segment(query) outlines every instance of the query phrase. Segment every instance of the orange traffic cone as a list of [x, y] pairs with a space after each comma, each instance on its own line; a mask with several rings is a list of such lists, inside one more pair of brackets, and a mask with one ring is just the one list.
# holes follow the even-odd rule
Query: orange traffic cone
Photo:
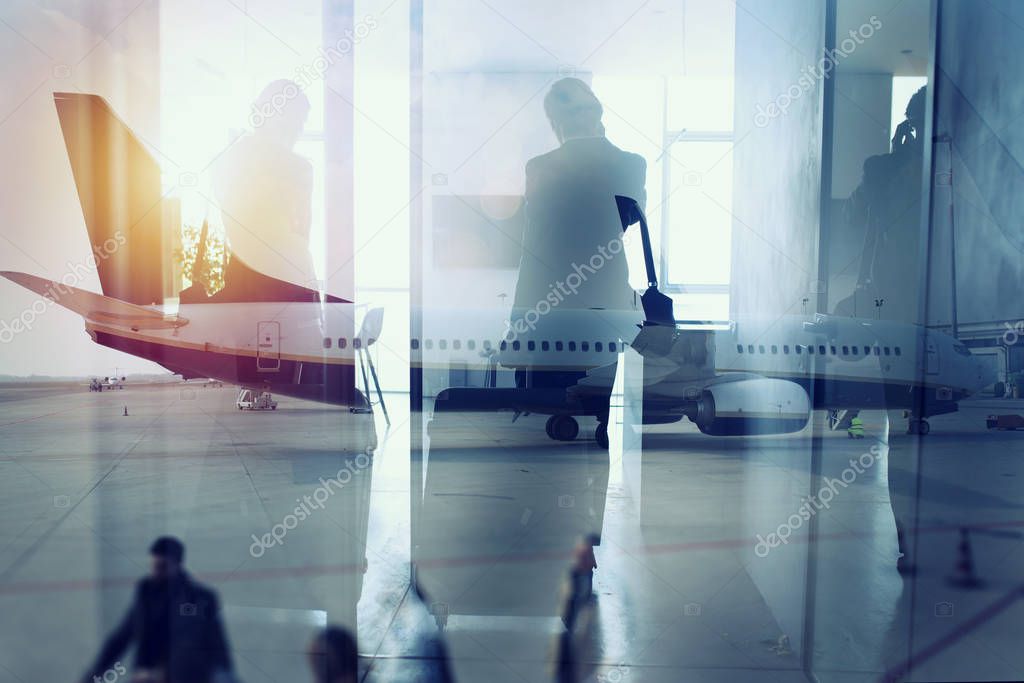
[[950, 585], [968, 589], [980, 587], [982, 582], [976, 575], [973, 560], [968, 527], [960, 527], [960, 539], [957, 550], [957, 561], [954, 568], [954, 573], [946, 579]]

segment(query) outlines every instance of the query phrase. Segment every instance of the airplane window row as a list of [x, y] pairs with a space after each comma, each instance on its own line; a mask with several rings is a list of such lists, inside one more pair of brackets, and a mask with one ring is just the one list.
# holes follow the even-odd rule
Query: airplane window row
[[[809, 356], [815, 354], [816, 350], [819, 355], [827, 355], [830, 351], [830, 355], [859, 355], [863, 348], [863, 355], [886, 356], [894, 355], [898, 357], [902, 355], [901, 347], [877, 346], [864, 345], [864, 347], [844, 345], [840, 348], [835, 345], [828, 346], [824, 345], [798, 345], [792, 347], [796, 355], [801, 355], [806, 352]], [[743, 345], [738, 343], [736, 347], [738, 353], [761, 354], [768, 352], [775, 354], [779, 353], [779, 345], [770, 345], [766, 351], [766, 345], [759, 345], [755, 348], [754, 344]], [[790, 346], [786, 344], [781, 346], [783, 355], [790, 355]]]
[[[618, 342], [611, 341], [606, 344], [599, 341], [592, 342], [583, 341], [578, 343], [574, 341], [567, 342], [543, 340], [539, 342], [531, 340], [525, 343], [526, 350], [535, 352], [538, 348], [542, 351], [573, 352], [577, 351], [588, 352], [592, 349], [596, 352], [602, 352], [617, 353], [620, 346]], [[443, 350], [451, 349], [456, 350], [463, 348], [462, 340], [451, 340], [441, 339], [436, 341], [437, 348]], [[518, 340], [510, 342], [506, 341], [500, 342], [499, 349], [506, 352], [510, 347], [513, 351], [521, 351], [525, 345]], [[430, 350], [435, 347], [435, 339], [425, 339], [422, 345], [424, 349]], [[465, 342], [465, 348], [469, 350], [475, 350], [477, 345], [475, 340], [470, 339]], [[492, 343], [488, 340], [484, 340], [481, 345], [484, 350], [489, 351], [493, 349]], [[411, 349], [419, 349], [421, 345], [419, 339], [411, 339]]]
[[[348, 340], [344, 337], [337, 338], [337, 348], [344, 349], [348, 346]], [[362, 347], [364, 341], [360, 338], [356, 337], [351, 340], [353, 348], [358, 349]], [[331, 349], [333, 344], [332, 338], [323, 338], [323, 349]], [[372, 338], [367, 341], [366, 346], [373, 344], [377, 340]]]

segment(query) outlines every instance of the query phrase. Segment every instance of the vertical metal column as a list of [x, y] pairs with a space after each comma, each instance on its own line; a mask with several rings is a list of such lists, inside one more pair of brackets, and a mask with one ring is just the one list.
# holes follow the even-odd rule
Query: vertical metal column
[[[933, 149], [935, 110], [940, 40], [941, 0], [932, 0], [929, 10], [929, 56], [925, 111], [922, 151], [921, 213], [919, 231], [918, 260], [920, 264], [918, 302], [918, 321], [923, 330], [927, 330], [929, 303], [929, 287], [931, 271], [930, 259], [933, 211], [931, 195], [931, 189], [935, 174]], [[913, 524], [907, 541], [912, 549], [910, 555], [916, 561], [920, 554], [918, 548], [919, 535], [916, 531], [920, 525], [920, 498], [923, 460], [922, 455], [922, 437], [917, 435], [914, 471], [915, 478]], [[914, 647], [914, 636], [918, 581], [911, 581], [907, 644], [909, 665]], [[927, 368], [927, 343], [926, 332], [918, 335], [915, 351], [917, 355], [918, 382], [923, 383]], [[918, 414], [922, 413], [924, 398], [923, 389], [918, 398]], [[909, 667], [902, 675], [909, 676], [911, 672]]]
[[[422, 340], [423, 279], [423, 167], [422, 163], [423, 145], [423, 24], [424, 0], [410, 0], [409, 14], [410, 58], [409, 68], [410, 122], [409, 188], [410, 198], [409, 210], [410, 214], [409, 232], [410, 339]], [[423, 477], [423, 363], [422, 344], [410, 345], [410, 379], [409, 383], [410, 437], [410, 581], [416, 581], [417, 544], [422, 505]]]
[[[828, 313], [830, 268], [829, 253], [831, 234], [831, 216], [833, 161], [836, 68], [823, 75], [823, 89], [819, 213], [819, 227], [817, 243], [817, 273], [815, 309], [817, 313]], [[811, 516], [808, 528], [809, 537], [804, 598], [804, 624], [801, 651], [802, 669], [809, 680], [818, 680], [813, 672], [817, 582], [818, 576], [818, 548], [819, 521], [817, 516]], [[824, 444], [823, 436], [814, 420], [812, 411], [812, 418], [809, 489], [808, 495], [813, 496], [820, 485]], [[826, 0], [823, 54], [829, 60], [836, 46], [837, 0]], [[825, 360], [821, 354], [815, 354], [813, 365], [813, 380], [809, 383], [811, 405], [814, 405], [815, 393], [820, 390], [816, 378], [824, 376]]]

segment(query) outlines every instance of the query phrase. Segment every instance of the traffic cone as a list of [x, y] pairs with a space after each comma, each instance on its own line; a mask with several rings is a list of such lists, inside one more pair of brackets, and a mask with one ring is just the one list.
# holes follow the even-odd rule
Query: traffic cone
[[954, 586], [967, 589], [980, 587], [982, 583], [975, 573], [969, 536], [969, 529], [961, 526], [960, 533], [960, 539], [957, 549], [957, 561], [952, 575], [948, 577], [947, 582]]

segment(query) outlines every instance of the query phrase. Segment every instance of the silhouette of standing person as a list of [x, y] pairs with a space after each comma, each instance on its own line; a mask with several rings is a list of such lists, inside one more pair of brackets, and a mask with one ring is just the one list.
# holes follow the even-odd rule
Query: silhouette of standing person
[[316, 277], [309, 245], [312, 203], [313, 167], [309, 160], [296, 153], [294, 147], [303, 133], [310, 109], [310, 103], [297, 84], [289, 80], [277, 80], [267, 85], [254, 103], [250, 122], [253, 132], [237, 141], [225, 154], [218, 169], [216, 187], [227, 241], [233, 255], [225, 273], [225, 286], [217, 300], [245, 300], [247, 294], [266, 286], [264, 275], [286, 282], [308, 286]]
[[609, 245], [622, 238], [622, 228], [615, 199], [616, 194], [635, 198], [642, 207], [645, 202], [646, 161], [641, 156], [621, 150], [605, 137], [602, 121], [603, 107], [589, 87], [578, 78], [564, 78], [553, 84], [544, 101], [545, 112], [560, 145], [557, 149], [532, 159], [526, 164], [526, 224], [514, 306], [518, 309], [532, 309], [545, 300], [554, 307], [583, 309], [594, 308], [635, 310], [634, 291], [629, 287], [627, 262], [620, 243]]
[[[865, 235], [856, 290], [852, 295], [838, 304], [834, 313], [841, 315], [865, 314], [872, 299], [884, 301], [884, 318], [918, 324], [918, 281], [922, 266], [918, 257], [921, 221], [921, 192], [927, 86], [920, 88], [910, 99], [905, 109], [905, 118], [895, 129], [889, 154], [870, 156], [864, 163], [862, 182], [847, 201], [847, 220], [865, 226]], [[889, 448], [886, 460], [887, 478], [898, 546], [897, 567], [902, 574], [914, 573], [913, 544], [907, 535], [914, 533], [917, 461], [915, 440], [896, 434], [897, 418], [894, 411], [889, 411]], [[882, 379], [883, 373], [879, 366], [877, 377]]]
[[134, 673], [131, 680], [140, 683], [211, 683], [218, 675], [231, 675], [232, 665], [226, 636], [220, 617], [218, 600], [215, 592], [193, 580], [182, 566], [185, 549], [181, 541], [172, 537], [160, 537], [150, 546], [151, 574], [137, 583], [134, 600], [118, 627], [108, 636], [93, 664], [82, 679], [83, 683], [108, 679], [111, 671], [119, 676], [128, 670], [118, 659], [134, 643]]
[[[635, 199], [642, 208], [645, 203], [646, 162], [641, 156], [621, 150], [606, 139], [602, 122], [603, 107], [590, 88], [578, 78], [564, 78], [554, 83], [544, 100], [544, 109], [560, 147], [530, 160], [526, 165], [525, 213], [526, 217], [518, 278], [515, 291], [512, 329], [523, 329], [524, 322], [534, 329], [543, 329], [545, 315], [553, 309], [593, 309], [637, 310], [635, 295], [629, 284], [627, 259], [622, 241], [623, 229], [615, 197], [621, 195]], [[526, 367], [516, 367], [516, 383], [518, 387], [565, 386], [576, 381], [582, 373], [571, 371], [538, 372]]]
[[869, 157], [864, 161], [862, 181], [846, 202], [846, 221], [852, 225], [863, 226], [865, 235], [855, 293], [836, 305], [836, 315], [867, 315], [873, 298], [884, 298], [886, 318], [912, 322], [916, 321], [917, 299], [916, 276], [918, 272], [917, 245], [919, 239], [922, 163], [926, 89], [922, 87], [911, 98], [905, 110], [905, 119], [896, 128], [889, 153]]

